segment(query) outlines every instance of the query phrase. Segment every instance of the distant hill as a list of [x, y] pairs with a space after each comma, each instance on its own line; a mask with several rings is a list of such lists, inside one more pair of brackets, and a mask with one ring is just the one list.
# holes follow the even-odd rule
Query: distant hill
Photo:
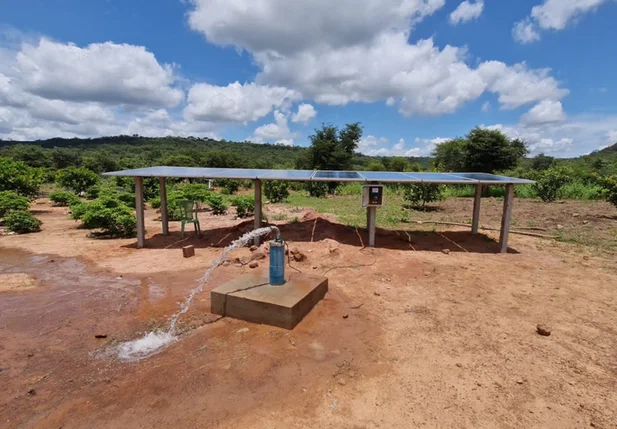
[[613, 153], [617, 153], [617, 143], [614, 144], [599, 151], [597, 152], [600, 153], [606, 154]]

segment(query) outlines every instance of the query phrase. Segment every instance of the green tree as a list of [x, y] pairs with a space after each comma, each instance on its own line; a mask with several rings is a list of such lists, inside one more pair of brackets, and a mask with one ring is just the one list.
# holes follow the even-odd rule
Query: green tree
[[560, 189], [565, 185], [571, 182], [572, 178], [572, 173], [571, 169], [560, 167], [555, 167], [543, 171], [535, 177], [536, 182], [533, 186], [539, 196], [543, 202], [552, 202], [556, 200], [559, 194]]
[[4, 217], [8, 213], [12, 211], [16, 211], [20, 210], [23, 211], [28, 210], [30, 206], [30, 202], [28, 198], [18, 194], [14, 191], [0, 191], [0, 218]]
[[77, 167], [81, 166], [82, 162], [82, 158], [80, 154], [77, 150], [73, 149], [63, 148], [56, 148], [52, 150], [51, 155], [52, 166], [56, 169], [62, 169], [70, 167]]
[[392, 158], [391, 158], [388, 166], [388, 170], [390, 171], [401, 172], [408, 171], [410, 167], [408, 162], [406, 158], [402, 157], [394, 157]]
[[437, 169], [451, 171], [455, 171], [462, 172], [466, 170], [466, 147], [467, 141], [463, 138], [457, 138], [437, 145], [433, 153]]
[[266, 197], [272, 203], [279, 203], [287, 199], [289, 195], [289, 183], [284, 181], [266, 181], [264, 184], [264, 193]]
[[427, 184], [422, 183], [418, 184], [412, 184], [404, 185], [404, 199], [410, 204], [411, 208], [419, 208], [425, 211], [427, 203], [435, 202], [443, 200], [443, 186], [438, 184]]
[[8, 155], [15, 160], [24, 162], [27, 166], [38, 168], [48, 167], [52, 166], [49, 152], [37, 145], [33, 144], [18, 144], [11, 147], [7, 150], [7, 155]]
[[38, 170], [28, 167], [25, 163], [7, 158], [0, 158], [0, 191], [14, 191], [21, 195], [31, 198], [35, 197], [38, 193], [42, 180], [41, 176]]
[[386, 171], [386, 168], [383, 163], [377, 161], [373, 161], [368, 165], [366, 170], [369, 171]]
[[99, 183], [99, 176], [90, 170], [83, 168], [70, 167], [58, 172], [57, 179], [58, 184], [63, 187], [71, 190], [78, 194]]
[[535, 157], [531, 161], [531, 168], [538, 171], [543, 171], [552, 168], [556, 165], [556, 161], [554, 157], [544, 155], [543, 152]]

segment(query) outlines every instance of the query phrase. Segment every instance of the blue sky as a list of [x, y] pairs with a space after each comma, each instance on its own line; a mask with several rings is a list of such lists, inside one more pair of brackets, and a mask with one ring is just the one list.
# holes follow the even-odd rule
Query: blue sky
[[617, 54], [614, 24], [617, 20], [617, 0], [522, 0], [507, 2], [492, 0], [320, 0], [289, 2], [285, 0], [187, 0], [181, 1], [111, 0], [89, 1], [67, 0], [0, 0], [0, 138], [19, 140], [55, 137], [86, 137], [115, 134], [166, 135], [192, 135], [306, 146], [312, 130], [323, 122], [339, 125], [361, 121], [366, 135], [359, 148], [367, 154], [416, 156], [429, 154], [436, 143], [466, 133], [475, 126], [499, 128], [511, 136], [525, 139], [533, 152], [573, 157], [617, 142], [617, 108], [615, 103]]

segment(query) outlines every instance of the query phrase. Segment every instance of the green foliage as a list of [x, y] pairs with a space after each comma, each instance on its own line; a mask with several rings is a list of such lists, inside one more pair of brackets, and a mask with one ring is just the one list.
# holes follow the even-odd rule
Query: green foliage
[[102, 189], [99, 185], [95, 185], [88, 188], [85, 192], [85, 197], [89, 200], [93, 200], [99, 197], [101, 193]]
[[6, 154], [16, 161], [21, 161], [30, 167], [39, 168], [51, 167], [51, 160], [50, 151], [46, 150], [39, 146], [34, 144], [17, 144], [7, 149]]
[[604, 193], [601, 185], [593, 184], [586, 184], [579, 180], [575, 180], [562, 186], [559, 192], [559, 198], [574, 200], [599, 200], [604, 198]]
[[237, 213], [238, 218], [244, 218], [249, 217], [254, 215], [255, 207], [255, 201], [253, 197], [245, 196], [239, 196], [231, 200], [232, 206], [236, 207]]
[[117, 237], [134, 237], [136, 234], [136, 219], [132, 209], [123, 202], [118, 199], [116, 195], [106, 195], [97, 199], [90, 203], [76, 203], [71, 205], [72, 218], [81, 220], [85, 228], [90, 229], [101, 229], [103, 235]]
[[63, 148], [54, 148], [51, 152], [51, 159], [52, 167], [57, 170], [63, 169], [71, 167], [77, 167], [81, 166], [82, 162], [82, 158], [80, 154], [77, 150], [73, 149]]
[[310, 197], [323, 198], [327, 196], [329, 188], [327, 182], [305, 182], [305, 188], [309, 193]]
[[24, 210], [19, 210], [15, 211], [12, 211], [4, 216], [4, 224], [8, 231], [10, 231], [21, 234], [36, 232], [40, 231], [41, 222], [29, 212]]
[[75, 220], [78, 220], [82, 218], [82, 217], [85, 213], [88, 206], [88, 203], [84, 202], [80, 200], [72, 203], [71, 203], [69, 207], [70, 211], [70, 217]]
[[155, 197], [148, 200], [148, 201], [150, 205], [153, 209], [159, 209], [161, 206], [161, 202], [160, 197]]
[[436, 158], [436, 164], [439, 168], [451, 171], [461, 171], [493, 173], [514, 168], [521, 159], [526, 155], [527, 151], [525, 143], [517, 139], [511, 140], [500, 131], [480, 128], [475, 128], [464, 139], [460, 138], [437, 145], [434, 154]]
[[220, 194], [212, 193], [208, 196], [207, 202], [211, 209], [214, 215], [218, 215], [226, 213], [228, 207], [225, 203], [223, 198]]
[[70, 167], [58, 172], [57, 177], [57, 183], [63, 187], [71, 190], [78, 194], [85, 191], [95, 185], [99, 183], [99, 176], [95, 173], [85, 168]]
[[539, 154], [531, 160], [531, 169], [539, 171], [543, 171], [556, 166], [556, 161], [554, 157], [543, 155], [545, 154]]
[[441, 201], [443, 198], [443, 186], [436, 184], [409, 184], [404, 186], [404, 199], [412, 208], [416, 208], [420, 207], [424, 209], [427, 203]]
[[607, 177], [600, 178], [600, 182], [604, 190], [604, 195], [605, 193], [606, 200], [616, 207], [617, 207], [617, 176], [611, 176]]
[[282, 202], [288, 198], [289, 194], [289, 183], [284, 181], [266, 181], [264, 184], [264, 193], [266, 197], [270, 202], [274, 203], [278, 203]]
[[[178, 191], [172, 191], [167, 194], [167, 206], [168, 216], [169, 220], [173, 221], [177, 221], [182, 220], [183, 214], [183, 202], [187, 200], [184, 194]], [[159, 197], [151, 200], [151, 205], [154, 201], [153, 208], [160, 208], [161, 205]]]
[[538, 195], [543, 202], [552, 202], [556, 200], [562, 187], [571, 181], [571, 170], [561, 167], [555, 167], [543, 171], [536, 176], [536, 184], [533, 184]]
[[55, 191], [51, 193], [49, 197], [52, 202], [57, 206], [67, 206], [82, 201], [74, 193], [64, 190], [60, 189]]
[[229, 179], [220, 179], [215, 182], [216, 186], [219, 186], [223, 188], [221, 192], [224, 194], [229, 195], [233, 195], [239, 190], [241, 183], [240, 181]]
[[7, 158], [0, 158], [0, 191], [14, 191], [21, 195], [31, 198], [35, 197], [38, 193], [42, 181], [40, 171], [27, 166], [25, 163]]
[[206, 185], [198, 183], [184, 183], [177, 186], [176, 190], [184, 195], [187, 200], [197, 201], [202, 203], [207, 201], [209, 196], [212, 192], [208, 190]]
[[18, 194], [14, 191], [0, 191], [0, 218], [4, 217], [8, 213], [12, 211], [25, 211], [29, 209], [30, 205], [29, 199], [23, 196]]
[[410, 167], [409, 163], [406, 158], [400, 157], [395, 157], [391, 158], [387, 169], [390, 171], [401, 172], [408, 171]]
[[347, 196], [354, 195], [361, 195], [362, 193], [362, 186], [364, 186], [360, 183], [354, 182], [348, 182], [338, 187], [336, 191], [337, 195]]
[[367, 167], [366, 170], [369, 171], [386, 171], [386, 168], [384, 164], [380, 162], [376, 161], [372, 161]]
[[309, 150], [304, 156], [298, 159], [296, 164], [298, 168], [328, 170], [345, 170], [350, 168], [353, 155], [362, 136], [362, 129], [359, 123], [347, 124], [345, 128], [341, 130], [332, 125], [323, 125], [321, 129], [316, 129], [313, 135], [309, 136], [311, 143]]

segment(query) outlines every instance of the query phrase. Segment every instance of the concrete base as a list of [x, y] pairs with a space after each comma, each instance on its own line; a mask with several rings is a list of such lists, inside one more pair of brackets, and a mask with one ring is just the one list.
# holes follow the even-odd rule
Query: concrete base
[[304, 274], [293, 274], [286, 284], [279, 286], [270, 285], [267, 276], [256, 274], [245, 274], [211, 291], [211, 313], [257, 323], [281, 327], [287, 329], [293, 329], [328, 292], [328, 281], [326, 277]]

